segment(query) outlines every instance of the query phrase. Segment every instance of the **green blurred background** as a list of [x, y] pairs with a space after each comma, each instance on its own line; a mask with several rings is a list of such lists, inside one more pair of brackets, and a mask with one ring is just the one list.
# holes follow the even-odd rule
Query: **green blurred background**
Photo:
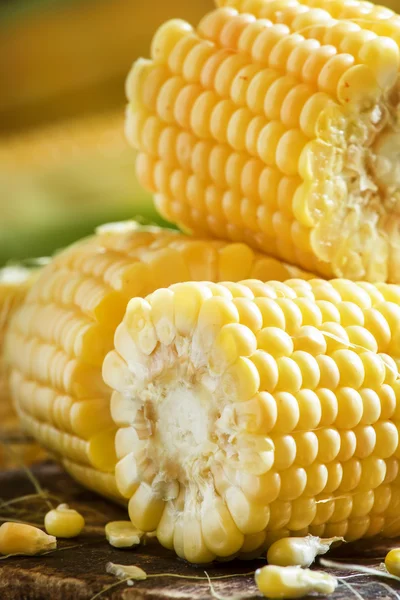
[[[134, 153], [124, 139], [124, 81], [133, 61], [139, 56], [147, 56], [152, 35], [157, 27], [168, 18], [181, 17], [195, 24], [213, 5], [213, 0], [0, 0], [0, 265], [11, 259], [45, 255], [91, 232], [96, 225], [105, 221], [131, 218], [140, 214], [152, 221], [158, 221], [150, 197], [139, 188], [134, 172]], [[400, 0], [386, 0], [392, 8], [400, 7]]]
[[135, 155], [124, 139], [125, 78], [134, 60], [140, 56], [148, 56], [151, 38], [157, 27], [168, 18], [181, 17], [195, 24], [207, 10], [213, 9], [211, 0], [0, 0], [0, 265], [12, 259], [46, 255], [91, 232], [95, 226], [105, 221], [131, 218], [140, 215], [151, 221], [160, 221], [154, 211], [151, 197], [141, 190], [135, 178], [134, 167]]

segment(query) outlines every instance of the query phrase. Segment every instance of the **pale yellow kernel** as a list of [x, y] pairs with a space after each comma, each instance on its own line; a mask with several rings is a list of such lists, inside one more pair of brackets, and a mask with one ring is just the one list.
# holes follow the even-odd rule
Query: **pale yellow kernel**
[[381, 412], [381, 402], [378, 394], [373, 389], [365, 388], [360, 391], [360, 395], [362, 400], [363, 406], [363, 412], [362, 417], [360, 423], [366, 425], [374, 424], [380, 418]]
[[303, 327], [299, 327], [293, 336], [294, 344], [295, 349], [309, 353], [315, 356], [319, 354], [324, 354], [326, 347], [325, 336], [313, 326], [305, 326]]
[[201, 86], [194, 84], [190, 85], [187, 85], [180, 90], [176, 98], [174, 105], [174, 118], [178, 124], [187, 129], [190, 127], [190, 118], [192, 109], [195, 102], [202, 90]]
[[[238, 50], [246, 53], [251, 54], [254, 43], [256, 39], [260, 32], [264, 30], [266, 27], [270, 27], [272, 24], [270, 20], [258, 18], [255, 22], [250, 23], [242, 32], [238, 41]], [[248, 11], [249, 13], [257, 15], [257, 12], [250, 7]]]
[[269, 298], [255, 298], [254, 302], [259, 309], [262, 315], [263, 319], [263, 327], [272, 327], [281, 329], [285, 331], [286, 325], [285, 313], [282, 308], [277, 301]]
[[176, 44], [184, 37], [190, 34], [194, 29], [186, 22], [178, 19], [174, 19], [163, 24], [158, 30], [152, 41], [151, 50], [151, 55], [154, 60], [158, 62], [165, 62]]
[[290, 502], [285, 502], [278, 500], [276, 500], [270, 504], [270, 518], [268, 526], [268, 530], [271, 532], [279, 531], [279, 539], [281, 536], [281, 529], [286, 526], [290, 519], [292, 509]]
[[359, 491], [365, 491], [376, 488], [382, 484], [385, 478], [386, 472], [386, 464], [383, 459], [373, 456], [369, 456], [361, 461], [362, 470], [359, 487]]
[[340, 314], [336, 306], [333, 302], [325, 300], [317, 300], [316, 303], [321, 312], [322, 318], [323, 323], [327, 322], [331, 322], [340, 323]]
[[343, 471], [341, 463], [337, 461], [334, 461], [326, 465], [328, 472], [328, 478], [327, 483], [323, 491], [325, 495], [326, 494], [330, 494], [337, 490], [340, 484], [342, 476], [342, 471]]
[[316, 357], [320, 371], [320, 380], [319, 384], [321, 388], [326, 388], [330, 390], [334, 390], [338, 387], [340, 379], [340, 374], [339, 369], [335, 361], [329, 356], [321, 354]]
[[202, 69], [206, 61], [210, 58], [214, 51], [214, 47], [212, 43], [211, 43], [206, 40], [196, 44], [188, 53], [184, 61], [182, 71], [185, 80], [192, 83], [199, 83]]
[[319, 442], [316, 433], [309, 431], [302, 432], [301, 431], [293, 433], [293, 437], [296, 444], [296, 464], [299, 466], [306, 467], [311, 465], [315, 460], [317, 456], [318, 452], [318, 448]]
[[85, 521], [81, 514], [74, 509], [70, 509], [68, 505], [63, 504], [45, 514], [44, 523], [47, 533], [53, 536], [63, 538], [70, 538], [77, 537], [82, 531], [85, 525]]
[[336, 459], [338, 455], [340, 449], [341, 443], [341, 438], [339, 433], [336, 429], [332, 428], [323, 428], [315, 431], [318, 441], [318, 461], [324, 464], [329, 463]]
[[257, 333], [257, 339], [258, 347], [266, 351], [276, 358], [283, 356], [290, 356], [293, 351], [293, 342], [290, 336], [285, 332], [275, 327], [265, 327]]
[[298, 401], [295, 396], [287, 392], [276, 392], [274, 396], [277, 408], [277, 422], [276, 420], [274, 431], [282, 433], [287, 433], [292, 431], [298, 425], [300, 414]]
[[294, 531], [300, 530], [310, 525], [314, 518], [316, 513], [316, 503], [314, 498], [308, 498], [303, 496], [298, 498], [292, 502], [292, 506], [291, 517], [288, 523], [288, 528]]
[[220, 393], [229, 398], [233, 398], [238, 401], [246, 401], [253, 397], [259, 390], [260, 383], [260, 379], [258, 371], [255, 365], [247, 357], [240, 356], [235, 362], [224, 374], [221, 379], [220, 386]]
[[211, 124], [211, 115], [218, 101], [218, 98], [214, 92], [210, 90], [211, 91], [205, 91], [198, 97], [193, 106], [191, 111], [190, 122], [192, 131], [201, 139], [206, 139], [211, 137], [210, 122]]
[[204, 511], [202, 515], [202, 531], [205, 542], [210, 550], [219, 556], [230, 556], [240, 549], [243, 543], [244, 537], [237, 527], [222, 498], [215, 497], [207, 499], [204, 505]]
[[391, 457], [395, 453], [398, 448], [399, 437], [396, 425], [390, 421], [380, 421], [375, 424], [374, 428], [376, 436], [376, 443], [374, 449], [374, 455], [384, 459]]
[[331, 56], [317, 76], [318, 85], [320, 90], [329, 94], [332, 94], [335, 98], [338, 88], [339, 82], [343, 74], [351, 68], [355, 62], [353, 57], [348, 54], [341, 54], [333, 55], [331, 53]]
[[248, 58], [244, 55], [240, 53], [236, 53], [227, 58], [219, 67], [216, 73], [214, 81], [214, 88], [218, 95], [222, 97], [226, 97], [230, 96], [231, 87], [234, 79], [238, 72], [244, 67], [248, 66]]
[[143, 531], [153, 531], [157, 528], [164, 510], [164, 501], [156, 496], [154, 494], [151, 488], [146, 483], [141, 483], [139, 487], [129, 501], [129, 515], [132, 522], [136, 527]]
[[392, 38], [379, 36], [366, 42], [361, 48], [359, 54], [360, 60], [369, 66], [375, 75], [380, 86], [385, 91], [395, 84], [398, 74], [400, 59], [398, 44]]
[[353, 457], [356, 450], [357, 440], [354, 429], [350, 430], [340, 430], [340, 436], [341, 440], [339, 452], [337, 456], [337, 459], [343, 462], [348, 460]]
[[278, 24], [271, 27], [264, 27], [258, 35], [251, 47], [251, 51], [253, 59], [264, 64], [268, 62], [270, 53], [280, 39], [284, 39], [291, 32], [287, 26]]
[[232, 8], [224, 7], [208, 13], [202, 18], [198, 26], [198, 31], [202, 36], [215, 42], [219, 41], [220, 36], [224, 26], [237, 16], [238, 12]]
[[291, 466], [295, 460], [296, 454], [296, 445], [294, 439], [291, 435], [280, 434], [271, 435], [275, 448], [274, 468], [278, 471], [283, 471]]
[[291, 359], [296, 362], [299, 368], [301, 373], [302, 383], [303, 387], [313, 390], [317, 387], [320, 381], [320, 369], [317, 360], [310, 354], [304, 351], [297, 350], [292, 354]]
[[320, 422], [322, 414], [320, 401], [318, 395], [314, 392], [312, 390], [302, 389], [296, 395], [299, 411], [299, 419], [297, 425], [297, 429], [301, 430], [306, 429], [312, 430], [317, 428]]
[[284, 501], [292, 501], [301, 496], [306, 486], [307, 481], [307, 477], [305, 469], [296, 465], [293, 465], [286, 470], [280, 473], [281, 481], [281, 485], [279, 497]]
[[272, 355], [262, 350], [257, 350], [250, 358], [256, 367], [258, 371], [260, 379], [260, 390], [270, 392], [274, 391], [278, 382], [279, 376], [279, 372], [276, 360]]
[[229, 302], [227, 299], [220, 296], [215, 296], [205, 300], [202, 304], [198, 316], [197, 327], [193, 335], [193, 346], [201, 345], [202, 349], [206, 350], [210, 348], [223, 325], [230, 323], [238, 322], [239, 316], [236, 308], [233, 303]]
[[374, 450], [376, 443], [377, 436], [374, 428], [370, 425], [362, 425], [360, 424], [354, 428], [354, 432], [356, 437], [356, 447], [354, 455], [358, 458], [364, 458], [372, 454]]
[[225, 325], [220, 331], [214, 343], [209, 360], [210, 368], [217, 373], [221, 373], [232, 364], [241, 356], [248, 357], [256, 351], [257, 347], [257, 341], [255, 336], [251, 330], [243, 325], [237, 323]]
[[365, 319], [365, 326], [368, 330], [374, 337], [378, 345], [379, 352], [385, 352], [391, 338], [391, 330], [389, 325], [382, 313], [375, 308], [370, 309], [366, 310], [364, 315]]
[[392, 418], [396, 408], [396, 394], [391, 385], [385, 383], [380, 387], [378, 391], [378, 395], [380, 400], [380, 405], [381, 409], [380, 418], [385, 420]]
[[35, 527], [26, 524], [10, 522], [5, 522], [0, 527], [0, 553], [4, 555], [22, 554], [23, 555], [37, 555], [46, 552], [56, 550], [57, 544], [56, 539], [53, 535], [48, 535], [39, 529]]
[[284, 390], [290, 393], [295, 393], [299, 391], [302, 386], [302, 374], [300, 369], [296, 362], [290, 358], [286, 357], [282, 357], [277, 359], [276, 363], [279, 371], [279, 377], [276, 389], [282, 391]]
[[280, 487], [280, 475], [275, 471], [271, 470], [259, 476], [256, 476], [250, 473], [243, 471], [239, 472], [238, 477], [239, 485], [246, 494], [258, 502], [269, 504], [278, 498]]
[[270, 121], [262, 130], [260, 133], [257, 146], [257, 151], [259, 156], [265, 164], [271, 167], [275, 166], [277, 163], [277, 151], [279, 143], [282, 137], [287, 131], [283, 124], [279, 121]]
[[299, 81], [294, 77], [290, 75], [283, 75], [273, 82], [267, 91], [264, 102], [264, 113], [268, 120], [274, 120], [278, 121], [281, 120], [281, 108], [284, 101], [290, 91], [295, 88]]
[[269, 507], [249, 500], [245, 493], [239, 488], [231, 487], [226, 491], [225, 500], [230, 513], [238, 529], [244, 534], [253, 534], [258, 533], [265, 529], [268, 523], [270, 515]]
[[308, 142], [308, 138], [299, 130], [295, 129], [291, 129], [282, 135], [276, 148], [276, 164], [283, 173], [289, 176], [297, 175], [299, 172], [300, 157], [304, 148]]

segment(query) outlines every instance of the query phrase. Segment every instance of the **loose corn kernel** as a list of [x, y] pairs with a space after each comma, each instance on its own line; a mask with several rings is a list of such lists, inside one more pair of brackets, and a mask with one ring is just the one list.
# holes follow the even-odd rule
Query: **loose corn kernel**
[[314, 571], [297, 567], [284, 567], [269, 565], [256, 570], [255, 579], [257, 585], [262, 594], [268, 598], [280, 598], [284, 599], [301, 598], [313, 592], [328, 595], [334, 592], [338, 584], [337, 580], [332, 576], [326, 573], [319, 571]]
[[385, 567], [389, 573], [398, 577], [400, 576], [400, 548], [394, 548], [388, 552], [385, 558]]
[[267, 560], [270, 565], [275, 565], [284, 567], [293, 566], [308, 567], [312, 565], [317, 556], [328, 552], [332, 544], [336, 542], [343, 541], [343, 538], [337, 537], [328, 539], [324, 539], [314, 536], [309, 535], [303, 538], [299, 537], [293, 538], [283, 538], [273, 543], [270, 547], [267, 554]]
[[108, 523], [105, 527], [105, 531], [106, 537], [110, 544], [111, 545], [117, 548], [133, 547], [134, 546], [139, 545], [144, 534], [143, 532], [135, 528], [130, 521], [116, 521]]
[[55, 550], [57, 546], [56, 538], [52, 535], [48, 535], [36, 527], [24, 524], [9, 522], [5, 522], [0, 527], [0, 553], [4, 555], [22, 554], [25, 555], [37, 555], [49, 551]]
[[70, 508], [67, 504], [60, 504], [57, 508], [50, 511], [45, 515], [44, 525], [47, 533], [58, 538], [71, 538], [79, 536], [84, 528], [85, 524], [85, 520], [81, 514], [75, 510]]
[[144, 570], [139, 567], [132, 565], [122, 565], [116, 564], [109, 562], [106, 566], [107, 573], [114, 575], [119, 579], [126, 580], [128, 576], [130, 579], [126, 582], [132, 586], [133, 581], [138, 581], [147, 579], [147, 574]]

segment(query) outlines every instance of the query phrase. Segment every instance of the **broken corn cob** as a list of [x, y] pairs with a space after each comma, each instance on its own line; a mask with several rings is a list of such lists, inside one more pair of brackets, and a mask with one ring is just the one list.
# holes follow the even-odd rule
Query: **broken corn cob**
[[194, 564], [262, 550], [276, 540], [286, 536], [344, 537], [347, 541], [381, 534], [390, 537], [400, 534], [399, 434], [400, 422], [400, 379], [398, 369], [400, 357], [400, 287], [384, 284], [355, 283], [341, 279], [329, 281], [315, 279], [264, 283], [252, 279], [239, 283], [182, 283], [130, 301], [124, 318], [115, 335], [115, 349], [106, 357], [103, 367], [103, 378], [114, 391], [111, 402], [113, 418], [119, 427], [116, 437], [116, 481], [122, 495], [129, 500], [129, 513], [134, 526], [144, 531], [157, 530], [159, 542]]
[[12, 405], [7, 380], [7, 370], [2, 355], [3, 345], [7, 326], [13, 313], [22, 302], [37, 276], [37, 270], [16, 266], [0, 268], [0, 469], [15, 467], [20, 463], [28, 464], [43, 457], [43, 453], [38, 446], [30, 440], [26, 439], [20, 430], [20, 426]]
[[10, 325], [7, 338], [7, 357], [11, 368], [10, 387], [19, 416], [26, 430], [44, 446], [60, 458], [68, 471], [82, 483], [105, 495], [120, 498], [113, 475], [116, 461], [114, 446], [115, 427], [110, 410], [110, 390], [103, 381], [101, 369], [104, 356], [112, 349], [115, 329], [122, 319], [129, 299], [153, 292], [156, 288], [187, 280], [238, 280], [244, 277], [276, 278], [282, 280], [291, 275], [310, 277], [306, 273], [255, 253], [245, 245], [192, 239], [173, 231], [139, 227], [135, 222], [100, 228], [96, 236], [80, 242], [60, 254], [44, 269], [20, 310], [15, 315]]
[[339, 0], [217, 0], [218, 8], [205, 16], [196, 29], [180, 19], [167, 22], [156, 32], [151, 49], [151, 60], [137, 60], [126, 83], [128, 100], [126, 131], [130, 143], [138, 150], [137, 173], [143, 185], [155, 194], [155, 203], [161, 215], [190, 232], [243, 242], [324, 276], [336, 276], [359, 280], [400, 282], [400, 264], [398, 222], [400, 211], [400, 174], [397, 164], [400, 142], [398, 133], [400, 17], [388, 9], [365, 2]]

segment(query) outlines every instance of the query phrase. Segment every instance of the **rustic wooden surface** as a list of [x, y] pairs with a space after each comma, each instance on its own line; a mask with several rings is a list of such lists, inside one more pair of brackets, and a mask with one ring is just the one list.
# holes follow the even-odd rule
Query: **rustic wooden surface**
[[[87, 526], [85, 534], [73, 540], [59, 542], [59, 550], [41, 557], [12, 557], [0, 560], [0, 600], [90, 600], [95, 597], [111, 600], [163, 600], [169, 598], [181, 600], [204, 600], [212, 598], [207, 580], [187, 580], [165, 576], [136, 582], [132, 588], [125, 583], [119, 583], [115, 577], [106, 573], [106, 565], [109, 561], [119, 564], [136, 565], [144, 569], [149, 575], [162, 573], [204, 577], [204, 569], [211, 577], [231, 575], [228, 579], [213, 581], [216, 593], [227, 600], [232, 597], [246, 599], [261, 598], [251, 574], [245, 577], [237, 575], [252, 571], [266, 563], [260, 559], [252, 562], [239, 560], [202, 567], [195, 567], [177, 559], [172, 553], [162, 549], [154, 539], [149, 540], [146, 545], [136, 549], [120, 550], [111, 547], [105, 539], [103, 525], [110, 520], [126, 519], [125, 510], [84, 490], [53, 463], [47, 462], [34, 467], [33, 472], [43, 488], [63, 501], [71, 504], [85, 515]], [[27, 495], [36, 494], [32, 482], [24, 471], [0, 473], [0, 516], [2, 520], [8, 519], [15, 507], [23, 511], [19, 514], [24, 518], [23, 506], [31, 511], [38, 523], [47, 509], [43, 499], [31, 498], [25, 504], [20, 502], [6, 506], [5, 502]], [[329, 597], [333, 600], [350, 600], [350, 598], [370, 600], [383, 600], [400, 599], [400, 584], [385, 579], [381, 580], [362, 575], [341, 581], [335, 594]], [[365, 543], [344, 545], [329, 558], [377, 567], [389, 548], [396, 545], [395, 540], [388, 544], [369, 541]], [[331, 571], [337, 576], [348, 577], [351, 573], [347, 571]], [[352, 585], [351, 590], [344, 582]], [[114, 584], [113, 589], [105, 589]]]

